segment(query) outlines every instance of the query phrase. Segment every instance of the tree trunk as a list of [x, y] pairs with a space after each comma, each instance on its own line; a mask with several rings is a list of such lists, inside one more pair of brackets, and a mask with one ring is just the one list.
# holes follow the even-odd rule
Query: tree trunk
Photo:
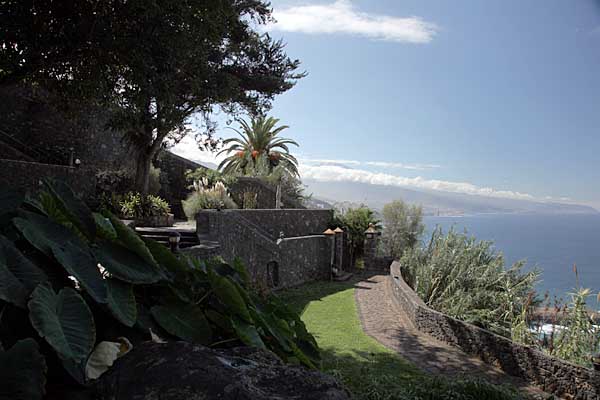
[[149, 152], [145, 149], [140, 150], [137, 158], [136, 171], [135, 184], [138, 192], [139, 192], [143, 195], [147, 195], [149, 191], [149, 183], [150, 169], [153, 155], [149, 154]]

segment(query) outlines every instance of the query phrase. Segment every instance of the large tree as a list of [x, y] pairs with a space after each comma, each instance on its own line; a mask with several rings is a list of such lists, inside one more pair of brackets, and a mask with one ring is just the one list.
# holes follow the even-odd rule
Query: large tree
[[137, 153], [136, 182], [140, 191], [147, 192], [150, 164], [167, 140], [178, 141], [185, 135], [190, 117], [199, 113], [207, 118], [218, 107], [231, 115], [246, 111], [255, 114], [268, 109], [274, 96], [291, 88], [304, 74], [297, 71], [300, 62], [290, 59], [285, 53], [283, 44], [262, 33], [260, 27], [271, 20], [270, 3], [260, 0], [10, 0], [0, 2], [0, 83], [28, 81], [65, 96], [73, 104], [87, 104], [91, 102], [105, 107], [110, 116], [110, 126], [123, 132]]
[[382, 212], [384, 229], [383, 232], [383, 243], [390, 255], [399, 260], [404, 252], [415, 247], [424, 231], [425, 227], [423, 223], [423, 212], [421, 206], [407, 204], [400, 200], [396, 200], [385, 205]]

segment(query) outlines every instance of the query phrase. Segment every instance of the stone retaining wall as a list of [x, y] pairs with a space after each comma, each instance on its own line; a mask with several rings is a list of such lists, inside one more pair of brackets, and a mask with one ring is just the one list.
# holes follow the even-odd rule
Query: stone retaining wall
[[327, 227], [333, 216], [333, 210], [282, 209], [278, 210], [267, 209], [263, 210], [231, 210], [230, 213], [238, 213], [246, 219], [257, 225], [263, 230], [267, 232], [272, 238], [279, 238], [281, 232], [286, 237], [308, 236], [322, 233]]
[[539, 350], [519, 344], [486, 330], [453, 318], [429, 308], [405, 282], [402, 277], [400, 264], [394, 261], [390, 268], [390, 283], [395, 301], [403, 310], [417, 329], [439, 340], [458, 347], [467, 353], [476, 355], [489, 364], [496, 365], [509, 375], [518, 376], [538, 386], [547, 392], [575, 399], [588, 400], [600, 398], [600, 373], [547, 355]]
[[161, 188], [159, 195], [169, 202], [172, 211], [176, 218], [181, 219], [186, 219], [182, 206], [182, 200], [185, 200], [191, 191], [188, 187], [190, 184], [185, 177], [185, 173], [189, 170], [195, 171], [198, 168], [203, 168], [203, 166], [197, 163], [177, 155], [168, 151], [162, 151], [158, 158], [156, 165], [161, 170]]
[[[321, 235], [306, 236], [278, 239], [272, 236], [260, 226], [243, 217], [246, 210], [203, 210], [197, 216], [198, 234], [205, 238], [218, 242], [220, 255], [229, 262], [238, 257], [244, 262], [253, 280], [260, 285], [275, 288], [282, 288], [296, 286], [306, 282], [318, 279], [328, 278], [330, 273], [331, 241], [328, 237]], [[287, 210], [268, 210], [272, 213], [282, 213]]]
[[94, 171], [88, 169], [23, 161], [0, 159], [0, 186], [5, 186], [19, 192], [33, 194], [38, 192], [42, 187], [42, 179], [58, 179], [67, 183], [75, 192], [75, 193], [88, 202], [93, 203], [95, 195], [95, 175]]

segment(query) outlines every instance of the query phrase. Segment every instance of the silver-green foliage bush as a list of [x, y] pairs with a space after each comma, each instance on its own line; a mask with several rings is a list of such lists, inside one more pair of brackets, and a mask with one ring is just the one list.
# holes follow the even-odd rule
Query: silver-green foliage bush
[[562, 327], [553, 338], [552, 346], [549, 350], [552, 354], [569, 361], [586, 366], [591, 366], [591, 356], [600, 352], [600, 328], [597, 321], [593, 320], [588, 311], [587, 302], [587, 298], [591, 296], [591, 290], [581, 288], [570, 294], [571, 298], [571, 303], [563, 311], [565, 317], [563, 322], [561, 322]]
[[408, 283], [424, 301], [430, 307], [456, 318], [491, 330], [501, 335], [509, 337], [512, 322], [521, 312], [539, 277], [539, 272], [535, 270], [523, 272], [524, 262], [518, 262], [509, 267], [505, 266], [503, 255], [495, 251], [491, 241], [477, 241], [475, 238], [450, 230], [445, 236], [440, 228], [436, 228], [428, 244], [423, 248], [418, 247], [406, 251], [401, 259], [403, 274]]
[[230, 196], [224, 184], [218, 181], [214, 186], [204, 186], [200, 183], [195, 183], [195, 190], [186, 198], [188, 199], [182, 201], [183, 210], [189, 220], [193, 220], [199, 211], [207, 209], [235, 209], [239, 207]]

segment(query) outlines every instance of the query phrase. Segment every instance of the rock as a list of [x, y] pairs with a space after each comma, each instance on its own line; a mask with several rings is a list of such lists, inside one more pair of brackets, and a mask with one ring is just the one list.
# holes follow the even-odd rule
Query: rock
[[109, 371], [101, 377], [96, 386], [98, 400], [200, 400], [211, 399], [266, 400], [285, 399], [322, 400], [341, 400], [350, 398], [348, 392], [333, 378], [320, 372], [297, 366], [286, 365], [269, 351], [246, 347], [217, 350], [184, 342], [155, 343], [145, 342], [135, 347], [130, 353], [119, 359]]

